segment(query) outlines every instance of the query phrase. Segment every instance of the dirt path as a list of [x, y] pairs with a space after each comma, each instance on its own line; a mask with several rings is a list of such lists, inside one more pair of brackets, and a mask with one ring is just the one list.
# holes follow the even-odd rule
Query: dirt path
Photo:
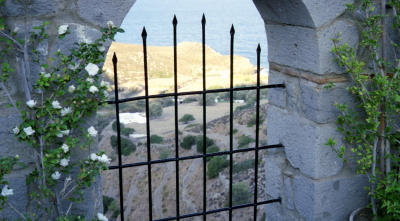
[[[163, 167], [163, 175], [162, 179], [160, 183], [157, 187], [154, 192], [154, 196], [163, 196], [163, 190], [165, 185], [167, 184], [168, 178], [174, 174], [175, 170], [173, 166], [175, 165], [173, 164], [170, 163], [166, 164], [166, 167]], [[153, 202], [153, 208], [155, 216], [156, 217], [165, 217], [163, 212], [162, 205], [163, 198], [162, 197], [155, 200]]]

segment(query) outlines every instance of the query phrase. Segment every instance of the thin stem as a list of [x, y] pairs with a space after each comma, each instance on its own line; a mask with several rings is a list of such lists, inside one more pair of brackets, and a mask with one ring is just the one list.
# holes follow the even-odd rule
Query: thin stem
[[0, 86], [5, 93], [9, 100], [12, 105], [17, 113], [20, 115], [21, 115], [21, 114], [14, 100], [11, 96], [7, 88], [3, 82], [2, 83], [1, 81]]
[[390, 159], [391, 147], [390, 142], [387, 138], [386, 143], [386, 154], [387, 156], [385, 162], [386, 160], [386, 175], [388, 176], [391, 170], [391, 157]]
[[[375, 138], [373, 148], [373, 155], [372, 172], [372, 178], [370, 178], [371, 189], [371, 193], [374, 193], [375, 191], [375, 187], [374, 182], [371, 182], [371, 179], [375, 179], [376, 175], [376, 168], [377, 156], [377, 152], [378, 138]], [[372, 208], [374, 216], [378, 215], [377, 214], [377, 208], [376, 204], [375, 199], [373, 196], [373, 194], [371, 194], [371, 200]]]
[[44, 160], [43, 149], [44, 149], [43, 136], [40, 136], [39, 141], [40, 139], [40, 159], [42, 167], [42, 179], [43, 185], [46, 185], [46, 174], [44, 164], [43, 158]]
[[23, 50], [23, 46], [15, 39], [11, 36], [4, 32], [0, 30], [0, 35], [2, 35], [10, 40], [21, 50]]
[[24, 220], [28, 220], [27, 219], [23, 213], [22, 213], [17, 209], [9, 202], [7, 202], [7, 205], [15, 212]]

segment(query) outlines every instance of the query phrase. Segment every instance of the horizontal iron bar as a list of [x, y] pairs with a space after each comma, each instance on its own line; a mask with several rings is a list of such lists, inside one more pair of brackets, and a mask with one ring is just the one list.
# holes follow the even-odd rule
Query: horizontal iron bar
[[[206, 214], [212, 214], [221, 212], [228, 211], [231, 209], [233, 210], [238, 209], [245, 208], [249, 207], [262, 205], [274, 203], [281, 202], [281, 198], [277, 198], [277, 199], [268, 200], [255, 203], [244, 204], [230, 207], [228, 207], [217, 209], [206, 211], [205, 215]], [[171, 217], [154, 220], [152, 221], [166, 221], [175, 220], [178, 218], [182, 219], [187, 218], [204, 215], [204, 213], [200, 212], [196, 212], [198, 213], [194, 213], [182, 215], [178, 217]]]
[[[194, 95], [203, 94], [219, 93], [224, 92], [230, 92], [231, 90], [230, 88], [226, 88], [222, 89], [217, 89], [202, 91], [191, 91], [187, 92], [171, 93], [159, 94], [155, 95], [143, 96], [134, 97], [130, 98], [120, 99], [118, 103], [125, 103], [127, 102], [141, 100], [148, 98], [150, 99], [155, 98], [160, 98], [178, 96]], [[278, 88], [285, 88], [285, 84], [274, 84], [270, 85], [266, 85], [258, 87], [256, 86], [247, 87], [233, 88], [232, 87], [232, 91], [236, 91], [253, 90], [257, 89]], [[107, 101], [108, 104], [113, 104], [117, 103], [116, 101]]]
[[[243, 149], [239, 149], [231, 151], [225, 151], [213, 153], [205, 154], [206, 155], [202, 154], [195, 155], [176, 158], [169, 158], [161, 160], [154, 160], [147, 162], [140, 162], [128, 164], [124, 164], [120, 166], [109, 166], [109, 170], [117, 169], [122, 168], [127, 168], [141, 166], [164, 163], [171, 162], [187, 160], [193, 159], [197, 159], [205, 157], [210, 157], [215, 156], [226, 155], [230, 154], [254, 151], [256, 149], [254, 148], [245, 148]], [[275, 148], [280, 148], [285, 147], [281, 144], [276, 144], [274, 145], [270, 145], [259, 147], [258, 150], [270, 149]]]

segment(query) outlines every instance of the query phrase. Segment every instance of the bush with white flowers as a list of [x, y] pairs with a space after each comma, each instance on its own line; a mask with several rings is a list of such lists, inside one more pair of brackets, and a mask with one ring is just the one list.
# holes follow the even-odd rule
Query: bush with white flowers
[[[27, 176], [27, 184], [38, 186], [37, 190], [30, 192], [30, 196], [37, 205], [45, 205], [37, 215], [36, 210], [28, 211], [18, 211], [7, 198], [18, 192], [6, 181], [5, 176], [11, 173], [18, 161], [18, 157], [0, 157], [0, 210], [7, 207], [15, 211], [22, 220], [55, 220], [59, 221], [76, 220], [84, 220], [83, 214], [70, 214], [72, 205], [80, 203], [83, 199], [83, 190], [91, 185], [94, 180], [102, 171], [106, 169], [111, 160], [104, 152], [88, 153], [87, 160], [77, 161], [72, 159], [72, 152], [76, 149], [88, 149], [99, 133], [94, 126], [82, 126], [82, 121], [95, 113], [100, 104], [105, 103], [109, 84], [101, 80], [101, 72], [100, 65], [105, 61], [105, 42], [113, 39], [117, 32], [124, 32], [109, 21], [102, 30], [102, 37], [92, 43], [79, 43], [67, 54], [63, 54], [59, 49], [55, 54], [54, 60], [44, 59], [50, 63], [38, 63], [41, 59], [34, 59], [38, 54], [36, 50], [24, 51], [23, 58], [30, 56], [31, 60], [17, 59], [24, 65], [32, 61], [40, 65], [42, 69], [36, 82], [32, 87], [28, 86], [27, 76], [34, 74], [24, 70], [17, 72], [9, 65], [7, 57], [3, 56], [0, 60], [2, 64], [0, 70], [0, 86], [6, 93], [11, 105], [21, 117], [21, 123], [10, 130], [19, 141], [27, 144], [28, 148], [32, 148], [34, 155], [35, 166], [32, 172]], [[48, 23], [46, 22], [33, 29], [40, 30], [25, 34], [30, 41], [24, 42], [17, 38], [17, 30], [7, 34], [8, 28], [0, 29], [0, 40], [9, 39], [9, 55], [13, 49], [34, 48], [30, 46], [49, 38], [46, 32]], [[23, 82], [25, 95], [25, 101], [14, 101], [7, 89], [10, 74], [15, 74], [20, 76]], [[58, 26], [58, 37], [63, 40], [71, 31], [68, 24]], [[96, 218], [103, 221], [108, 220], [103, 214], [99, 213]], [[5, 26], [4, 22], [0, 20], [0, 26]], [[66, 209], [59, 205], [69, 205]]]

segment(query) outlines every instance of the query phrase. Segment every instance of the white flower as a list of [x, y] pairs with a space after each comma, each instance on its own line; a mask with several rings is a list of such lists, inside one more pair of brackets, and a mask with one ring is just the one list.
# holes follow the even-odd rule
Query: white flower
[[52, 74], [43, 72], [41, 73], [43, 77], [48, 78], [52, 77], [51, 76], [51, 75]]
[[94, 79], [92, 78], [87, 78], [86, 81], [90, 83], [93, 83], [94, 81]]
[[104, 46], [102, 45], [97, 47], [100, 52], [104, 52], [106, 50]]
[[111, 20], [107, 22], [108, 27], [112, 28], [116, 26], [114, 25], [113, 20], [112, 22]]
[[14, 32], [16, 33], [20, 30], [19, 27], [16, 26], [13, 31]]
[[72, 109], [69, 107], [64, 107], [66, 108], [62, 108], [61, 112], [61, 116], [64, 116], [72, 112]]
[[100, 86], [105, 87], [108, 89], [109, 87], [110, 89], [110, 85], [109, 82], [101, 80], [103, 81], [100, 82]]
[[60, 27], [59, 25], [58, 32], [59, 35], [65, 34], [68, 30], [68, 27], [70, 26], [67, 25], [61, 25]]
[[92, 85], [93, 86], [90, 86], [89, 90], [91, 93], [95, 93], [98, 92], [98, 88], [97, 87]]
[[18, 159], [19, 159], [19, 155], [18, 154], [14, 157]]
[[14, 129], [13, 127], [13, 132], [14, 134], [18, 134], [20, 131], [21, 130], [17, 127], [15, 127]]
[[108, 218], [104, 215], [101, 213], [97, 213], [97, 216], [98, 220], [103, 221], [108, 221]]
[[52, 107], [55, 109], [61, 109], [62, 108], [59, 102], [60, 101], [54, 100], [52, 103]]
[[59, 131], [61, 132], [56, 135], [56, 136], [60, 138], [62, 138], [65, 134], [65, 136], [68, 135], [69, 135], [70, 130], [62, 130], [64, 131]]
[[69, 150], [69, 146], [67, 144], [63, 144], [61, 147], [64, 153], [67, 153]]
[[35, 133], [35, 129], [34, 131], [31, 126], [24, 128], [23, 130], [27, 136], [29, 136]]
[[36, 105], [36, 101], [34, 100], [30, 100], [26, 102], [27, 106], [31, 108], [35, 107]]
[[96, 65], [92, 63], [89, 63], [85, 68], [85, 69], [88, 73], [90, 76], [94, 76], [97, 75], [98, 71], [99, 71], [99, 67]]
[[51, 175], [52, 179], [57, 180], [60, 178], [61, 174], [57, 171], [55, 172]]
[[97, 154], [93, 153], [91, 153], [90, 158], [92, 161], [96, 161], [98, 158]]
[[87, 130], [90, 135], [90, 136], [94, 137], [97, 136], [98, 133], [96, 129], [92, 126], [89, 128], [87, 129], [89, 130]]
[[60, 165], [63, 167], [65, 167], [69, 165], [69, 160], [64, 158], [60, 160]]
[[66, 178], [66, 182], [70, 182], [72, 179], [70, 176]]
[[109, 96], [109, 93], [107, 91], [103, 91], [104, 96], [107, 97]]
[[70, 85], [68, 89], [69, 92], [72, 93], [74, 92], [76, 88], [75, 87], [74, 85]]
[[103, 155], [97, 158], [97, 160], [103, 163], [105, 163], [109, 164], [111, 161], [111, 159], [105, 154], [103, 154]]
[[13, 191], [13, 189], [9, 189], [8, 186], [8, 185], [6, 185], [2, 188], [1, 195], [5, 197], [8, 196], [10, 196], [14, 194]]

